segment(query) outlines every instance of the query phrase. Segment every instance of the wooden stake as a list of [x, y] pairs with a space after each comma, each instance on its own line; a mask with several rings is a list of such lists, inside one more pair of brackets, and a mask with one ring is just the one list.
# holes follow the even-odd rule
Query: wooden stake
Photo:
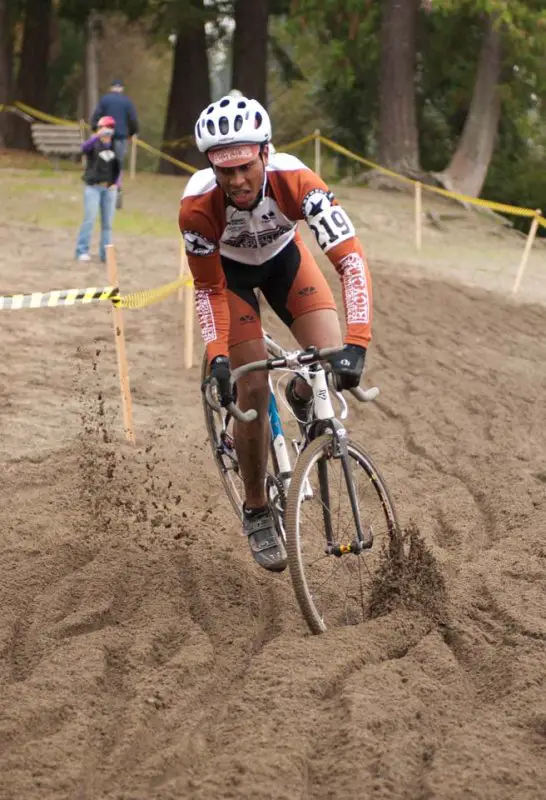
[[[179, 301], [183, 301], [184, 339], [184, 365], [187, 370], [193, 366], [193, 348], [194, 342], [193, 338], [194, 328], [194, 289], [193, 285], [183, 285], [179, 291]], [[184, 245], [183, 239], [181, 239], [180, 264], [180, 277], [186, 279], [191, 277]]]
[[536, 209], [535, 214], [529, 232], [519, 266], [512, 290], [512, 294], [516, 295], [525, 271], [534, 240], [536, 235], [539, 223], [539, 219], [542, 213], [540, 209]]
[[315, 173], [320, 176], [321, 170], [321, 150], [320, 129], [315, 129], [314, 133], [315, 153]]
[[[133, 423], [132, 402], [128, 372], [128, 367], [125, 342], [123, 313], [122, 309], [112, 304], [113, 321], [121, 395], [125, 433], [126, 437], [133, 445], [136, 441]], [[118, 276], [114, 244], [106, 245], [106, 257], [110, 286], [119, 287]]]
[[415, 244], [418, 251], [422, 250], [422, 184], [416, 181], [415, 186]]
[[137, 151], [138, 147], [137, 142], [137, 136], [135, 133], [131, 138], [130, 164], [130, 178], [134, 180], [136, 173], [136, 167]]

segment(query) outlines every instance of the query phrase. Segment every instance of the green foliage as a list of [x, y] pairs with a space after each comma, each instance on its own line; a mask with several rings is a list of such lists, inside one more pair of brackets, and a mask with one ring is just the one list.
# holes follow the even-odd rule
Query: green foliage
[[378, 108], [377, 81], [379, 54], [379, 37], [380, 7], [377, 2], [352, 0], [294, 0], [291, 10], [292, 14], [286, 25], [294, 43], [305, 37], [313, 36], [318, 50], [315, 69], [312, 82], [314, 100], [326, 113], [330, 120], [328, 131], [342, 144], [362, 152], [373, 152]]
[[[493, 15], [502, 34], [503, 51], [502, 96], [502, 118], [495, 153], [483, 194], [491, 198], [546, 209], [546, 182], [543, 166], [546, 150], [546, 132], [540, 118], [546, 103], [546, 3], [542, 0], [432, 0], [431, 10], [422, 9], [419, 14], [417, 87], [417, 107], [422, 167], [437, 172], [449, 163], [463, 128], [473, 92], [479, 54], [488, 16]], [[379, 103], [380, 22], [383, 4], [378, 0], [270, 0], [270, 44], [269, 107], [273, 118], [275, 143], [281, 144], [298, 138], [318, 128], [344, 145], [375, 160]], [[222, 69], [229, 70], [229, 22], [237, 0], [66, 0], [55, 0], [54, 5], [61, 18], [49, 73], [52, 112], [62, 117], [76, 117], [82, 80], [85, 21], [92, 9], [104, 20], [100, 49], [101, 84], [114, 73], [125, 76], [128, 93], [138, 105], [144, 139], [159, 144], [169, 85], [172, 51], [167, 37], [178, 30], [206, 20], [209, 42], [228, 57]], [[11, 5], [19, 42], [26, 0], [12, 0]], [[353, 169], [349, 161], [337, 158], [322, 166], [340, 171]], [[138, 43], [126, 21], [140, 20]], [[139, 165], [149, 157], [139, 150]], [[312, 144], [303, 155], [312, 159]]]
[[64, 118], [73, 119], [77, 117], [78, 101], [81, 87], [83, 66], [81, 60], [84, 47], [84, 33], [82, 29], [65, 19], [60, 19], [58, 27], [58, 39], [48, 72], [48, 94], [50, 98], [49, 107], [54, 109], [55, 115]]
[[[544, 164], [546, 156], [546, 128], [536, 112], [531, 111], [525, 117], [513, 118], [507, 115], [502, 121], [498, 145], [489, 171], [484, 189], [484, 195], [493, 200], [535, 209], [541, 209], [544, 215], [546, 211], [546, 182], [544, 174]], [[515, 226], [526, 231], [530, 223], [529, 219], [517, 217], [514, 221]], [[541, 234], [546, 233], [542, 228]]]
[[[494, 3], [478, 0], [467, 0], [455, 3], [450, 0], [435, 0], [434, 7], [438, 12], [426, 16], [422, 33], [422, 69], [420, 73], [420, 134], [423, 167], [430, 170], [440, 170], [448, 163], [458, 141], [472, 97], [477, 61], [486, 20], [483, 12], [496, 11], [503, 38], [504, 64], [501, 89], [503, 110], [495, 152], [483, 192], [490, 199], [534, 208], [546, 205], [546, 180], [537, 168], [544, 153], [545, 135], [540, 125], [540, 108], [546, 98], [546, 27], [541, 30], [541, 19], [546, 23], [542, 2]], [[517, 224], [525, 228], [530, 222], [521, 218]], [[446, 60], [445, 53], [452, 53], [454, 57]]]
[[[490, 175], [484, 191], [485, 196], [518, 204], [544, 207], [546, 180], [537, 166], [543, 153], [544, 134], [537, 121], [546, 100], [546, 5], [540, 0], [432, 0], [432, 11], [420, 10], [418, 31], [417, 108], [422, 166], [427, 170], [440, 171], [448, 164], [460, 138], [472, 98], [480, 51], [489, 15], [494, 14], [502, 34], [504, 64], [502, 78], [503, 115]], [[376, 131], [378, 111], [380, 1], [373, 0], [293, 0], [288, 27], [296, 53], [302, 54], [297, 45], [298, 37], [313, 35], [320, 52], [312, 90], [313, 103], [318, 104], [328, 120], [326, 126], [339, 142], [373, 159], [376, 155]]]
[[117, 12], [125, 14], [129, 20], [136, 20], [148, 11], [149, 0], [60, 0], [59, 7], [59, 15], [64, 18], [78, 24], [85, 22], [91, 12]]

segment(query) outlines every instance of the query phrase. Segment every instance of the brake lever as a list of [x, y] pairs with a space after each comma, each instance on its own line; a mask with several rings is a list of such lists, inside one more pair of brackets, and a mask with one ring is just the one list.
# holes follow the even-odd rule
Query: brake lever
[[376, 399], [380, 392], [378, 387], [372, 387], [364, 391], [361, 387], [356, 387], [349, 390], [353, 396], [361, 402], [370, 402]]
[[[245, 412], [238, 408], [234, 402], [230, 402], [225, 408], [235, 419], [241, 422], [248, 423], [254, 421], [258, 415], [256, 410], [250, 409]], [[207, 404], [216, 412], [221, 412], [222, 408], [221, 404], [215, 400], [212, 394], [212, 384], [208, 383], [205, 389], [205, 396]]]

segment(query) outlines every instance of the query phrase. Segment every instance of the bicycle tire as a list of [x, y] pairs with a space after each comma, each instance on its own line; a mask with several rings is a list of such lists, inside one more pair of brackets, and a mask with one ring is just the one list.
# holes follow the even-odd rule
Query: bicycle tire
[[[219, 472], [226, 493], [237, 516], [242, 519], [243, 486], [241, 476], [235, 469], [236, 455], [234, 462], [226, 467], [225, 456], [221, 456], [219, 448], [220, 444], [217, 425], [215, 423], [215, 416], [219, 413], [214, 411], [207, 402], [204, 393], [202, 393], [202, 403], [209, 444], [211, 448], [214, 461]], [[201, 384], [209, 376], [210, 368], [205, 352], [202, 359], [201, 372]], [[276, 461], [276, 455], [270, 442], [269, 447], [269, 456], [273, 465], [273, 481], [277, 480], [276, 476], [278, 471]], [[284, 531], [276, 516], [277, 527], [284, 539]], [[266, 342], [266, 348], [269, 356], [276, 355]], [[233, 478], [235, 474], [239, 475], [238, 479]], [[270, 491], [267, 496], [272, 500]], [[239, 491], [238, 481], [241, 485]], [[282, 498], [284, 502], [284, 491]]]
[[[201, 394], [207, 432], [208, 441], [212, 451], [213, 458], [223, 483], [225, 491], [235, 512], [240, 519], [242, 519], [242, 497], [236, 487], [236, 485], [230, 474], [223, 457], [219, 453], [220, 442], [218, 434], [218, 428], [215, 422], [215, 415], [219, 413], [214, 411], [207, 402], [203, 391]], [[207, 358], [205, 353], [203, 357], [201, 369], [201, 383], [208, 377], [210, 369]], [[240, 481], [242, 487], [242, 478], [238, 477]], [[232, 470], [235, 472], [235, 465]]]
[[[324, 434], [310, 443], [300, 455], [296, 463], [288, 493], [284, 518], [289, 569], [295, 595], [303, 616], [312, 634], [319, 634], [327, 631], [327, 625], [323, 615], [316, 606], [309, 584], [303, 559], [300, 526], [299, 522], [302, 492], [308, 491], [304, 488], [309, 480], [310, 470], [321, 461], [321, 453], [330, 461], [333, 450], [334, 440], [333, 434]], [[387, 527], [389, 553], [400, 552], [401, 542], [396, 514], [386, 483], [368, 455], [359, 445], [349, 441], [347, 445], [349, 454], [364, 470], [379, 499]], [[340, 558], [362, 558], [373, 551], [369, 550], [357, 556], [350, 554]], [[323, 519], [322, 530], [326, 526]]]

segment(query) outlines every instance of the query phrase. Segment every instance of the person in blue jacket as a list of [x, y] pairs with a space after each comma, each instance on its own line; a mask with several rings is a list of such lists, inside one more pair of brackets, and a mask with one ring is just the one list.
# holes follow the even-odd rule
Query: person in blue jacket
[[[109, 91], [101, 97], [91, 117], [91, 128], [96, 130], [99, 119], [105, 116], [112, 116], [116, 122], [113, 142], [113, 146], [120, 164], [122, 167], [127, 148], [128, 139], [134, 135], [138, 134], [139, 128], [138, 119], [135, 107], [131, 100], [124, 92], [124, 84], [122, 80], [117, 79], [112, 81]], [[117, 207], [121, 208], [121, 185], [119, 185]]]

